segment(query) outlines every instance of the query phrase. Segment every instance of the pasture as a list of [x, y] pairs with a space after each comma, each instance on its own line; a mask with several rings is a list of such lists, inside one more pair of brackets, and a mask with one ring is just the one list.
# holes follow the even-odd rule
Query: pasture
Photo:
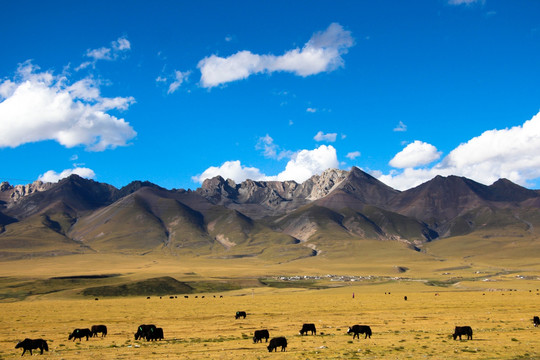
[[[0, 359], [20, 358], [22, 350], [13, 348], [18, 341], [27, 338], [42, 338], [48, 341], [50, 351], [39, 358], [73, 359], [311, 359], [540, 359], [540, 328], [533, 328], [532, 315], [540, 315], [540, 296], [536, 292], [537, 281], [519, 282], [507, 279], [505, 286], [518, 291], [502, 290], [488, 291], [484, 283], [471, 281], [466, 288], [428, 286], [420, 281], [399, 281], [318, 289], [260, 287], [244, 289], [215, 294], [190, 294], [187, 300], [182, 294], [172, 299], [167, 296], [116, 298], [63, 298], [45, 297], [1, 303], [0, 332]], [[285, 336], [288, 341], [287, 352], [268, 353], [265, 342], [253, 344], [253, 331], [268, 328], [271, 337]], [[89, 327], [94, 324], [107, 324], [108, 336], [73, 342], [67, 339], [73, 329]], [[165, 340], [156, 342], [134, 341], [134, 333], [139, 324], [153, 324], [164, 329]], [[353, 324], [370, 325], [373, 332], [371, 339], [353, 339], [346, 331]], [[456, 325], [470, 325], [474, 331], [473, 340], [454, 341], [451, 336]], [[303, 323], [315, 323], [318, 335], [299, 336], [299, 331]], [[235, 320], [237, 310], [247, 311], [247, 318]]]

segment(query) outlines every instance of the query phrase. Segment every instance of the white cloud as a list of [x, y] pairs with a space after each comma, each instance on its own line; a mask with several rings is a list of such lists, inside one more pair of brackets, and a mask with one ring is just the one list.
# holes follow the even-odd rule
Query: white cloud
[[345, 156], [348, 158], [352, 160], [356, 159], [356, 158], [361, 156], [361, 153], [358, 151], [353, 151], [355, 152], [350, 152]]
[[176, 70], [174, 75], [174, 79], [175, 79], [169, 86], [167, 93], [170, 94], [174, 93], [182, 84], [185, 80], [186, 81], [189, 76], [191, 72], [190, 71], [184, 72], [178, 71]]
[[95, 60], [112, 60], [112, 50], [109, 48], [101, 47], [103, 48], [95, 49], [88, 49], [85, 55], [86, 56], [91, 58]]
[[314, 140], [318, 141], [318, 142], [322, 141], [331, 142], [335, 142], [337, 137], [337, 133], [331, 133], [325, 134], [321, 131], [320, 131], [314, 136]]
[[294, 154], [291, 159], [287, 164], [285, 170], [277, 175], [271, 176], [265, 175], [258, 168], [242, 166], [240, 160], [224, 162], [220, 167], [209, 167], [200, 175], [192, 177], [193, 182], [201, 183], [206, 179], [219, 175], [226, 179], [229, 178], [238, 183], [247, 179], [272, 181], [273, 180], [283, 181], [293, 180], [299, 183], [303, 182], [316, 174], [320, 174], [325, 170], [331, 168], [337, 168], [339, 165], [335, 148], [331, 146], [322, 145], [314, 150], [302, 150]]
[[85, 68], [89, 66], [95, 66], [96, 62], [100, 60], [105, 60], [110, 61], [118, 59], [122, 55], [131, 49], [131, 45], [129, 41], [126, 37], [120, 37], [116, 40], [111, 42], [111, 47], [103, 47], [96, 49], [87, 49], [85, 56], [90, 58], [93, 60], [84, 62], [78, 66], [75, 70], [77, 71]]
[[476, 3], [484, 4], [485, 0], [448, 0], [448, 4], [453, 5], [470, 5]]
[[410, 163], [411, 167], [406, 168], [401, 172], [394, 170], [388, 174], [379, 176], [380, 180], [393, 187], [404, 190], [420, 184], [431, 179], [437, 175], [447, 176], [452, 175], [463, 176], [485, 184], [491, 184], [500, 178], [506, 178], [520, 185], [527, 186], [529, 181], [540, 177], [540, 112], [522, 125], [504, 129], [487, 131], [465, 143], [461, 144], [440, 161], [430, 168], [418, 169], [413, 167], [414, 162]]
[[332, 71], [344, 64], [342, 55], [347, 53], [349, 48], [354, 45], [354, 41], [349, 31], [344, 30], [342, 26], [333, 22], [325, 31], [316, 33], [312, 37], [303, 47], [290, 50], [279, 56], [254, 54], [249, 51], [244, 50], [225, 58], [214, 55], [202, 59], [198, 64], [201, 74], [201, 86], [210, 88], [229, 82], [244, 79], [254, 74], [281, 71], [291, 72], [299, 76], [305, 77], [327, 71]]
[[393, 129], [393, 131], [398, 132], [402, 132], [407, 131], [407, 127], [401, 120], [398, 125]]
[[268, 134], [263, 137], [259, 138], [259, 140], [256, 146], [256, 149], [261, 150], [263, 150], [263, 153], [265, 157], [270, 158], [276, 158], [277, 156], [277, 145], [273, 143], [273, 138], [271, 137]]
[[282, 149], [279, 145], [275, 144], [273, 138], [267, 134], [263, 137], [259, 138], [255, 148], [258, 150], [263, 150], [263, 154], [266, 158], [270, 158], [280, 160], [284, 158], [291, 158], [294, 154], [294, 152], [288, 150]]
[[315, 108], [308, 107], [306, 110], [306, 112], [312, 113], [316, 113], [317, 111], [317, 109]]
[[277, 158], [277, 156], [278, 146], [272, 141], [274, 141], [272, 137], [271, 138], [268, 134], [263, 137], [260, 138], [256, 146], [256, 149], [261, 150], [263, 150], [263, 153], [265, 157], [270, 158]]
[[261, 180], [265, 178], [265, 175], [260, 172], [258, 168], [242, 166], [239, 160], [233, 161], [227, 161], [219, 167], [210, 167], [204, 171], [201, 175], [193, 176], [192, 179], [195, 182], [202, 183], [205, 179], [209, 179], [215, 177], [219, 175], [226, 179], [231, 179], [238, 183], [243, 181], [247, 179], [256, 180]]
[[128, 97], [105, 98], [100, 95], [99, 84], [89, 77], [70, 85], [67, 78], [62, 76], [55, 76], [50, 72], [39, 72], [39, 67], [33, 65], [28, 61], [19, 66], [14, 82], [10, 80], [4, 81], [0, 86], [10, 88], [6, 98], [0, 104], [0, 147], [16, 147], [26, 143], [48, 140], [54, 140], [66, 147], [70, 148], [79, 145], [85, 145], [90, 151], [101, 151], [119, 146], [125, 146], [136, 134], [132, 127], [123, 119], [119, 119], [106, 112], [110, 110], [124, 110], [135, 102], [134, 98]]
[[68, 169], [64, 170], [60, 173], [50, 170], [39, 176], [38, 180], [45, 182], [55, 183], [62, 179], [74, 174], [78, 175], [84, 178], [95, 179], [95, 174], [93, 170], [88, 168], [77, 167], [73, 169]]
[[408, 145], [400, 152], [394, 156], [394, 157], [389, 163], [392, 167], [399, 168], [412, 168], [428, 164], [440, 158], [441, 154], [433, 145], [416, 140]]
[[448, 176], [455, 175], [450, 172], [442, 171], [433, 171], [433, 169], [418, 169], [408, 168], [400, 172], [393, 170], [388, 174], [381, 174], [376, 176], [374, 172], [371, 172], [372, 175], [384, 183], [398, 190], [405, 190], [419, 185], [434, 178], [437, 175]]
[[0, 84], [0, 100], [2, 100], [12, 95], [15, 90], [18, 87], [15, 83], [8, 79], [9, 80], [6, 80]]
[[302, 150], [295, 154], [291, 160], [287, 164], [285, 170], [274, 177], [269, 177], [269, 179], [273, 179], [281, 181], [292, 180], [301, 183], [308, 179], [315, 174], [319, 174], [330, 168], [338, 168], [339, 164], [335, 148], [332, 146], [321, 145], [320, 147], [313, 150]]
[[113, 50], [117, 52], [129, 50], [131, 49], [131, 45], [129, 41], [128, 41], [126, 37], [121, 37], [114, 41], [112, 42], [112, 46]]

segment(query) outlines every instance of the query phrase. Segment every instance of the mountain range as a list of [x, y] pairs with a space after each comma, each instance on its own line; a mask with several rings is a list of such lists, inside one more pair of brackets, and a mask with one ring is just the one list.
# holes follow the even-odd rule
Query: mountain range
[[113, 186], [73, 175], [56, 183], [35, 182], [31, 184], [13, 186], [6, 182], [0, 183], [0, 260], [85, 253], [160, 254], [207, 256], [221, 258], [258, 257], [275, 261], [286, 261], [328, 253], [337, 247], [347, 248], [348, 244], [371, 240], [398, 242], [414, 251], [422, 251], [425, 244], [442, 239], [480, 234], [487, 236], [511, 233], [513, 237], [533, 236], [540, 225], [540, 191], [525, 188], [503, 178], [488, 186], [459, 176], [437, 177], [412, 189], [401, 191], [392, 188], [354, 166], [350, 171], [330, 169], [299, 184], [293, 181], [245, 181], [239, 184], [219, 177], [208, 179], [196, 190], [166, 189], [148, 182], [135, 181], [119, 189]]

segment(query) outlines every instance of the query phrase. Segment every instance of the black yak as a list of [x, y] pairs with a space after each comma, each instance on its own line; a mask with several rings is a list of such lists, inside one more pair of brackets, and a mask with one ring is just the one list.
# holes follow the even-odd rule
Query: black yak
[[303, 324], [301, 331], [300, 329], [300, 334], [302, 335], [306, 334], [307, 336], [308, 331], [310, 331], [312, 335], [316, 334], [316, 329], [315, 324], [311, 324], [313, 323], [309, 324]]
[[143, 325], [145, 324], [141, 325], [137, 328], [137, 332], [135, 334], [135, 340], [141, 339], [143, 338], [147, 338], [147, 335], [151, 330], [156, 328], [156, 326], [152, 324], [148, 325]]
[[147, 341], [162, 340], [164, 339], [163, 329], [161, 328], [150, 328], [149, 332], [148, 330], [145, 337]]
[[287, 341], [285, 337], [276, 337], [278, 338], [273, 338], [271, 339], [269, 344], [267, 347], [270, 353], [271, 352], [275, 350], [277, 353], [277, 347], [280, 347], [281, 345], [281, 351], [286, 351], [287, 343]]
[[240, 319], [238, 318], [243, 317], [245, 320], [246, 316], [247, 316], [245, 311], [237, 311], [235, 317], [236, 319]]
[[260, 341], [262, 344], [262, 339], [265, 338], [267, 343], [269, 338], [269, 334], [268, 330], [264, 329], [265, 330], [255, 330], [253, 339], [254, 343], [256, 343]]
[[370, 337], [371, 339], [372, 332], [370, 326], [364, 325], [353, 325], [353, 326], [349, 328], [347, 332], [348, 334], [353, 333], [353, 340], [356, 336], [359, 340], [359, 334], [365, 334], [365, 338]]
[[23, 351], [21, 357], [27, 350], [31, 353], [29, 354], [32, 355], [32, 349], [40, 349], [40, 354], [43, 354], [43, 350], [48, 351], [48, 346], [46, 341], [42, 339], [32, 339], [26, 338], [26, 339], [18, 343], [15, 347], [16, 348], [23, 348]]
[[74, 341], [77, 339], [82, 340], [83, 337], [86, 337], [87, 342], [88, 340], [88, 338], [93, 336], [93, 334], [91, 330], [87, 328], [83, 328], [85, 329], [74, 329], [72, 333], [69, 335], [68, 340], [74, 339], [72, 340]]
[[462, 335], [467, 335], [467, 339], [469, 340], [473, 340], [472, 339], [473, 332], [471, 327], [469, 326], [456, 326], [455, 329], [453, 336], [454, 341], [459, 336], [460, 341]]
[[97, 337], [97, 334], [99, 333], [103, 334], [100, 336], [103, 337], [107, 335], [107, 327], [104, 325], [94, 325], [91, 327], [92, 335], [93, 337]]

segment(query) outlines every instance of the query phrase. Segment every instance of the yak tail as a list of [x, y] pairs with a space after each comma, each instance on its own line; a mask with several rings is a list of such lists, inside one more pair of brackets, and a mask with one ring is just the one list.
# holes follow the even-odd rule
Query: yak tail
[[367, 330], [368, 336], [370, 336], [371, 338], [372, 332], [371, 328], [368, 328]]
[[46, 341], [43, 342], [43, 347], [45, 351], [49, 351], [48, 345]]

